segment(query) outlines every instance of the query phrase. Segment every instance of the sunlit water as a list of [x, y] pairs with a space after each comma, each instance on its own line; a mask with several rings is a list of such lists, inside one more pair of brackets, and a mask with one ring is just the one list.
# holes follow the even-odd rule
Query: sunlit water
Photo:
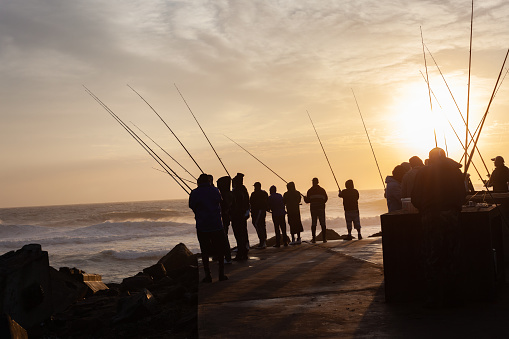
[[[183, 243], [194, 253], [200, 252], [195, 230], [194, 215], [187, 205], [187, 200], [168, 200], [166, 201], [132, 202], [61, 206], [28, 207], [0, 209], [0, 254], [19, 249], [26, 244], [34, 243], [41, 244], [44, 251], [48, 251], [51, 266], [58, 268], [63, 266], [76, 267], [90, 273], [101, 274], [104, 282], [119, 282], [124, 278], [135, 274], [144, 268], [152, 265], [179, 243]], [[368, 236], [380, 231], [380, 214], [387, 212], [382, 190], [365, 190], [360, 192], [359, 202], [363, 235]], [[341, 234], [346, 234], [346, 226], [341, 199], [333, 192], [328, 192], [329, 198], [326, 209], [327, 227]], [[311, 238], [309, 205], [303, 204], [301, 210], [304, 229], [303, 240]], [[258, 240], [250, 219], [248, 225], [249, 238], [252, 245], [257, 244]], [[268, 237], [274, 236], [274, 228], [269, 214], [267, 220]], [[230, 228], [229, 238], [232, 246], [237, 244]]]

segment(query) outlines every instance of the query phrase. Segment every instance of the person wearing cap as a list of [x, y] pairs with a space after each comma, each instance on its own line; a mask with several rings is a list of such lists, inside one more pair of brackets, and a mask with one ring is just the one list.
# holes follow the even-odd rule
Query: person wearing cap
[[286, 225], [285, 216], [286, 214], [283, 196], [277, 192], [276, 186], [272, 185], [270, 188], [270, 195], [268, 201], [269, 210], [272, 214], [272, 218], [274, 226], [276, 241], [274, 247], [280, 247], [281, 239], [285, 247], [289, 246], [288, 245], [288, 237], [286, 231]]
[[266, 228], [266, 213], [268, 209], [268, 196], [267, 192], [261, 189], [261, 182], [255, 182], [253, 186], [254, 186], [254, 190], [251, 194], [250, 199], [250, 206], [252, 223], [257, 233], [259, 239], [259, 243], [257, 248], [262, 249], [266, 249], [266, 241], [267, 237]]
[[316, 242], [316, 230], [317, 222], [319, 220], [322, 231], [322, 239], [325, 244], [327, 242], [326, 237], [326, 228], [325, 207], [328, 197], [326, 192], [323, 188], [318, 185], [319, 181], [316, 177], [312, 179], [312, 186], [307, 192], [306, 196], [304, 197], [304, 201], [310, 204], [310, 209], [312, 222], [311, 227], [312, 234], [312, 238], [311, 242], [314, 243]]
[[188, 204], [195, 214], [197, 236], [200, 246], [203, 267], [205, 272], [205, 278], [201, 281], [206, 282], [212, 282], [211, 272], [209, 265], [209, 257], [213, 255], [218, 257], [218, 263], [219, 273], [218, 277], [220, 281], [229, 279], [224, 273], [224, 263], [225, 237], [221, 215], [221, 207], [220, 205], [222, 198], [219, 190], [210, 183], [210, 176], [206, 174], [201, 174], [197, 181], [198, 187], [192, 190], [190, 194]]
[[410, 198], [416, 174], [424, 165], [423, 161], [417, 156], [414, 156], [409, 159], [409, 163], [412, 168], [404, 174], [401, 183], [401, 198]]
[[460, 169], [462, 165], [446, 157], [444, 150], [440, 148], [434, 148], [429, 153], [428, 165], [421, 168], [416, 175], [414, 186], [411, 195], [411, 202], [420, 211], [423, 230], [423, 246], [424, 274], [427, 290], [427, 297], [426, 306], [432, 308], [439, 308], [445, 306], [454, 306], [461, 303], [460, 286], [460, 277], [461, 267], [459, 254], [461, 234], [460, 221], [460, 214], [466, 195], [464, 176]]
[[249, 195], [246, 188], [243, 184], [243, 173], [238, 173], [232, 180], [232, 190], [233, 200], [231, 210], [231, 219], [232, 227], [237, 244], [237, 256], [232, 260], [239, 261], [243, 261], [248, 259], [249, 244], [247, 226], [247, 220], [249, 217]]
[[509, 178], [509, 168], [505, 166], [505, 162], [503, 156], [498, 156], [490, 160], [494, 161], [495, 168], [492, 173], [489, 177], [489, 180], [485, 181], [486, 187], [493, 187], [493, 192], [509, 192], [508, 186]]

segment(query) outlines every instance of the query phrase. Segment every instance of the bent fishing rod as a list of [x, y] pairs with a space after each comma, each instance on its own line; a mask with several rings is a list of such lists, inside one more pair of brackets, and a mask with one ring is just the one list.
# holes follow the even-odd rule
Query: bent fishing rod
[[[122, 120], [103, 102], [92, 92], [85, 86], [83, 85], [87, 93], [109, 113], [140, 145], [175, 181], [187, 194], [190, 194], [191, 188], [170, 168], [150, 147], [126, 124]], [[173, 175], [167, 170], [168, 168], [173, 174]], [[180, 182], [176, 179], [178, 178], [182, 181]], [[187, 188], [187, 189], [182, 185], [183, 183]]]
[[157, 146], [167, 155], [176, 163], [185, 171], [194, 179], [196, 180], [198, 179], [194, 176], [182, 165], [173, 157], [165, 150], [155, 141], [140, 128], [135, 124], [131, 121], [131, 125], [132, 124], [149, 139]]
[[314, 130], [322, 149], [328, 164], [333, 176], [336, 183], [339, 191], [341, 191], [341, 190], [335, 175], [329, 160], [322, 143], [315, 127], [310, 115], [308, 111], [306, 110], [308, 116], [312, 125]]
[[176, 84], [174, 84], [174, 85], [187, 107], [205, 137], [215, 154], [218, 159], [229, 177], [231, 177], [229, 173], [218, 154], [207, 136], [204, 131], [190, 107], [187, 102], [178, 88]]
[[385, 184], [375, 153], [369, 136], [363, 117], [357, 100], [354, 92], [353, 89], [351, 89], [357, 106], [366, 134], [373, 154], [376, 165], [384, 188], [385, 190]]
[[[423, 51], [424, 61], [426, 72], [426, 80], [428, 87], [429, 98], [431, 114], [433, 114], [433, 109], [431, 95], [431, 90], [429, 84], [429, 79], [427, 67], [426, 54], [425, 55], [423, 36], [422, 32], [422, 28], [420, 25], [420, 30], [422, 46]], [[433, 129], [434, 130], [435, 146], [438, 147], [436, 132], [435, 126]]]
[[[185, 178], [180, 178], [184, 181], [188, 182], [192, 184], [196, 184], [196, 181], [192, 181]], [[153, 169], [162, 173], [168, 174], [167, 172], [154, 167], [152, 167]]]
[[177, 140], [187, 153], [201, 172], [201, 173], [205, 173], [204, 172], [190, 153], [181, 141], [169, 126], [166, 122], [150, 104], [149, 104], [147, 100], [132, 87], [128, 84], [126, 85], [143, 100], [152, 110], [159, 118], [169, 130]]

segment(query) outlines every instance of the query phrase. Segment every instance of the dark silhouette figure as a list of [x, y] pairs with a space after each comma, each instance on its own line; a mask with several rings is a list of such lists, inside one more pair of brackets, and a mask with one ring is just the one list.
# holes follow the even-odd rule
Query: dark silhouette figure
[[362, 240], [359, 208], [358, 207], [359, 193], [354, 187], [353, 180], [348, 180], [344, 183], [346, 188], [339, 192], [338, 196], [343, 199], [343, 203], [348, 234], [347, 241], [352, 239], [351, 231], [352, 233], [352, 222], [354, 227], [358, 233], [358, 239]]
[[232, 227], [237, 244], [237, 256], [232, 260], [239, 261], [248, 260], [248, 254], [249, 246], [247, 226], [247, 220], [249, 217], [249, 195], [246, 188], [243, 184], [243, 173], [238, 173], [232, 180], [233, 189], [232, 190], [233, 200], [231, 210], [231, 217]]
[[414, 185], [415, 177], [420, 168], [422, 168], [424, 165], [423, 161], [417, 156], [414, 156], [409, 159], [409, 164], [411, 165], [411, 169], [405, 173], [402, 179], [401, 186], [401, 198], [407, 198], [411, 197], [411, 193]]
[[227, 280], [228, 278], [224, 274], [224, 259], [225, 239], [221, 214], [221, 195], [218, 189], [212, 186], [208, 175], [203, 174], [197, 179], [198, 187], [191, 191], [189, 198], [189, 206], [193, 211], [195, 215], [197, 235], [200, 246], [203, 265], [205, 273], [205, 278], [201, 281], [208, 282], [212, 281], [208, 258], [212, 255], [219, 257], [219, 280]]
[[427, 301], [426, 306], [433, 308], [452, 305], [460, 301], [459, 291], [460, 271], [460, 263], [459, 258], [461, 231], [459, 223], [461, 210], [466, 196], [464, 177], [460, 169], [460, 164], [446, 157], [445, 152], [440, 148], [435, 148], [430, 151], [428, 165], [419, 170], [416, 176], [411, 198], [412, 203], [421, 213], [423, 232], [425, 277], [427, 288]]
[[306, 203], [310, 203], [310, 209], [312, 222], [311, 227], [312, 234], [312, 238], [311, 242], [314, 243], [316, 242], [316, 230], [317, 222], [319, 220], [322, 231], [322, 239], [324, 243], [327, 242], [326, 237], [326, 226], [325, 209], [325, 205], [328, 199], [326, 192], [323, 188], [318, 185], [318, 178], [312, 178], [312, 187], [308, 190], [304, 200]]
[[267, 192], [261, 189], [261, 182], [254, 182], [254, 191], [251, 193], [250, 200], [251, 215], [252, 223], [257, 233], [259, 239], [259, 243], [257, 248], [264, 249], [266, 248], [266, 241], [267, 237], [266, 226], [266, 213], [268, 209], [268, 196]]
[[392, 172], [392, 176], [387, 176], [385, 181], [387, 185], [386, 187], [384, 196], [387, 200], [388, 211], [391, 212], [402, 209], [402, 204], [401, 199], [402, 197], [401, 184], [403, 177], [407, 171], [405, 167], [401, 165], [397, 165]]
[[303, 227], [301, 219], [300, 209], [300, 205], [302, 198], [301, 193], [296, 190], [294, 182], [287, 182], [287, 191], [283, 195], [283, 200], [286, 207], [288, 222], [290, 229], [291, 237], [292, 241], [289, 245], [296, 245], [301, 244], [301, 238], [300, 233], [303, 232]]
[[217, 179], [217, 187], [220, 192], [222, 197], [221, 206], [221, 213], [223, 228], [225, 235], [225, 264], [231, 264], [232, 260], [231, 255], [231, 248], [228, 236], [229, 228], [231, 221], [230, 212], [233, 201], [233, 196], [231, 190], [231, 179], [228, 175]]
[[486, 187], [493, 187], [493, 192], [509, 192], [508, 186], [509, 178], [509, 168], [505, 166], [505, 162], [503, 156], [498, 156], [490, 160], [494, 161], [495, 168], [490, 176], [489, 180], [485, 182]]
[[280, 247], [282, 236], [282, 241], [285, 247], [288, 246], [286, 230], [285, 213], [285, 207], [282, 195], [276, 192], [277, 190], [274, 185], [270, 187], [270, 195], [268, 200], [269, 210], [272, 214], [272, 220], [273, 220], [276, 239], [276, 243], [273, 247]]

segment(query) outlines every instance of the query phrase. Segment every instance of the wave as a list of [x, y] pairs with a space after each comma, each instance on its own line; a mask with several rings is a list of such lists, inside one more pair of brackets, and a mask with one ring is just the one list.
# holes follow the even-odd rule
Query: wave
[[103, 257], [107, 259], [126, 260], [153, 260], [157, 261], [158, 260], [168, 253], [168, 250], [145, 251], [127, 250], [121, 251], [111, 250], [104, 250], [99, 253], [96, 257]]

